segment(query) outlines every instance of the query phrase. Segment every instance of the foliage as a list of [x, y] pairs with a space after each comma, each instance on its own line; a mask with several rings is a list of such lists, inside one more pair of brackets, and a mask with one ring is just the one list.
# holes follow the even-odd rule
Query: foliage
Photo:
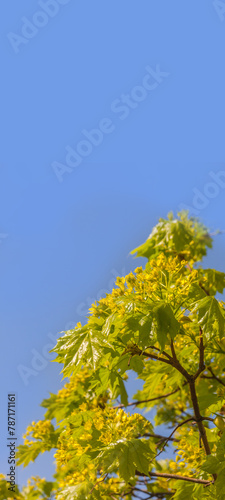
[[[125, 277], [116, 279], [116, 288], [92, 306], [85, 326], [80, 324], [60, 337], [53, 351], [57, 354], [56, 361], [63, 364], [63, 375], [69, 379], [60, 391], [42, 402], [46, 411], [44, 419], [28, 427], [23, 444], [18, 447], [18, 463], [25, 466], [43, 452], [55, 449], [56, 470], [54, 483], [48, 483], [44, 480], [36, 480], [36, 487], [31, 483], [13, 498], [21, 499], [52, 498], [59, 500], [94, 500], [146, 498], [183, 500], [187, 499], [220, 500], [225, 499], [225, 420], [225, 306], [218, 296], [225, 289], [225, 274], [213, 269], [203, 269], [199, 263], [213, 243], [206, 228], [184, 211], [175, 218], [170, 213], [167, 220], [161, 219], [145, 243], [136, 249], [137, 255], [147, 257], [145, 268], [139, 267]], [[129, 404], [125, 384], [131, 369], [143, 383]], [[154, 426], [164, 424], [168, 430], [166, 436], [158, 435], [150, 421], [139, 413], [139, 409], [151, 410], [155, 409]], [[3, 478], [0, 484], [3, 492], [6, 484]], [[167, 459], [161, 454], [168, 451]], [[127, 412], [130, 407], [134, 412]], [[5, 498], [5, 491], [0, 498]]]

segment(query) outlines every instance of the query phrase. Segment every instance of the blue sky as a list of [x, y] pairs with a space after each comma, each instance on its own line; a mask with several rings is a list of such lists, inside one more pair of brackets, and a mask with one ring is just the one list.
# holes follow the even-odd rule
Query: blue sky
[[[2, 472], [7, 473], [6, 434], [6, 416], [7, 392], [17, 392], [18, 438], [29, 423], [42, 417], [43, 412], [39, 405], [49, 392], [55, 392], [62, 384], [58, 364], [49, 362], [48, 351], [54, 344], [59, 332], [84, 319], [92, 301], [111, 289], [115, 276], [127, 273], [143, 261], [132, 259], [128, 252], [145, 240], [160, 216], [186, 205], [213, 231], [218, 228], [224, 230], [225, 163], [224, 159], [225, 73], [224, 67], [225, 3], [209, 0], [183, 2], [160, 0], [125, 1], [31, 0], [12, 0], [3, 6], [0, 19], [2, 75], [0, 191], [1, 340], [1, 450], [0, 467]], [[18, 469], [18, 483], [22, 485], [32, 473], [50, 478], [53, 469], [51, 456], [45, 455], [27, 470]], [[225, 234], [218, 236], [206, 264], [224, 270]]]

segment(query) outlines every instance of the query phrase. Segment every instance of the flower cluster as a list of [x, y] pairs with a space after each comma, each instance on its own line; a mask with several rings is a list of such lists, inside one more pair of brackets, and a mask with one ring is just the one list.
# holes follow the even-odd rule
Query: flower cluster
[[33, 421], [31, 425], [28, 426], [25, 435], [23, 436], [25, 445], [30, 445], [34, 443], [35, 442], [30, 439], [32, 437], [38, 440], [42, 441], [46, 441], [50, 440], [50, 436], [54, 431], [54, 427], [51, 422], [50, 420], [41, 420], [37, 422]]
[[[58, 391], [57, 396], [57, 400], [67, 400], [67, 398], [71, 396], [76, 390], [80, 388], [81, 385], [84, 385], [87, 379], [90, 378], [90, 372], [85, 366], [80, 372], [75, 374], [71, 376], [69, 382], [65, 383], [64, 387]], [[80, 323], [78, 326], [81, 327]]]
[[179, 435], [182, 436], [179, 442], [179, 448], [177, 452], [175, 463], [172, 459], [169, 463], [170, 468], [173, 472], [180, 473], [185, 470], [185, 475], [191, 477], [196, 477], [196, 472], [199, 471], [200, 473], [201, 466], [205, 460], [205, 455], [204, 448], [199, 446], [199, 434], [197, 430], [192, 428], [188, 432], [189, 440], [186, 435], [187, 431], [184, 427], [180, 430]]
[[192, 270], [192, 272], [187, 274], [186, 263], [184, 260], [180, 261], [178, 257], [167, 257], [162, 253], [154, 260], [152, 259], [146, 266], [146, 268], [139, 267], [135, 269], [134, 273], [130, 272], [126, 277], [118, 277], [115, 283], [117, 287], [113, 289], [111, 294], [107, 294], [106, 297], [101, 299], [97, 304], [93, 304], [89, 311], [94, 318], [103, 315], [107, 308], [113, 312], [117, 312], [119, 317], [123, 317], [126, 311], [126, 301], [122, 302], [117, 300], [120, 298], [134, 300], [134, 309], [139, 307], [140, 303], [144, 304], [147, 301], [157, 301], [165, 299], [176, 307], [181, 303], [187, 295], [190, 288], [193, 282], [197, 281], [198, 274], [198, 270]]
[[143, 435], [151, 430], [151, 423], [139, 414], [135, 414], [131, 415], [126, 413], [121, 409], [106, 408], [103, 410], [100, 408], [94, 408], [90, 411], [86, 402], [79, 406], [79, 411], [82, 423], [79, 427], [77, 419], [78, 415], [77, 411], [73, 412], [68, 420], [68, 424], [65, 430], [62, 432], [58, 442], [58, 448], [55, 457], [60, 480], [61, 488], [65, 483], [72, 484], [77, 484], [85, 480], [93, 481], [97, 479], [98, 466], [98, 461], [92, 458], [89, 452], [91, 450], [97, 452], [104, 447], [121, 439], [132, 438]]

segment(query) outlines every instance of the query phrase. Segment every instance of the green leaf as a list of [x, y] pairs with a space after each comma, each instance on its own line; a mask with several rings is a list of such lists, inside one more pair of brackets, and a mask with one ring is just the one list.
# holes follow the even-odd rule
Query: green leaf
[[211, 296], [207, 296], [199, 301], [195, 306], [193, 311], [198, 313], [198, 321], [203, 331], [208, 337], [212, 337], [215, 333], [215, 326], [216, 324], [216, 329], [219, 334], [220, 340], [225, 334], [225, 321], [224, 314], [223, 310], [216, 299]]
[[198, 284], [194, 283], [190, 286], [190, 287], [186, 301], [188, 306], [192, 308], [196, 303], [197, 302], [206, 297], [206, 293], [203, 290]]
[[216, 457], [211, 455], [207, 456], [205, 461], [201, 466], [201, 468], [202, 470], [211, 474], [215, 474], [218, 470], [220, 463]]
[[25, 468], [31, 461], [33, 461], [37, 458], [39, 454], [45, 451], [46, 451], [46, 447], [44, 446], [42, 442], [33, 442], [32, 445], [20, 445], [18, 446], [16, 455], [17, 461], [17, 465], [21, 465], [22, 463]]
[[157, 339], [161, 346], [162, 350], [163, 350], [168, 339], [168, 333], [173, 340], [179, 330], [180, 326], [178, 321], [177, 321], [169, 304], [164, 303], [166, 302], [161, 302], [156, 306], [152, 309], [154, 321], [154, 328], [156, 331]]
[[[202, 411], [206, 409], [211, 407], [211, 405], [216, 405], [214, 404], [218, 403], [218, 397], [216, 394], [212, 394], [210, 393], [207, 395], [203, 395], [198, 397], [198, 400], [200, 411]], [[221, 404], [220, 405], [221, 407]]]
[[84, 482], [73, 486], [69, 486], [65, 488], [63, 488], [59, 494], [58, 492], [57, 499], [60, 500], [72, 500], [76, 499], [83, 500], [96, 498], [98, 497], [90, 496], [89, 494], [93, 486], [93, 484], [89, 482]]
[[137, 257], [147, 257], [149, 260], [158, 256], [162, 251], [166, 255], [177, 255], [187, 260], [192, 259], [196, 261], [201, 260], [204, 255], [206, 255], [206, 248], [212, 246], [212, 240], [208, 233], [207, 228], [200, 223], [197, 218], [191, 217], [188, 220], [187, 213], [184, 211], [178, 214], [178, 218], [174, 218], [172, 214], [168, 214], [168, 220], [161, 218], [158, 224], [153, 229], [146, 242], [132, 251], [131, 254], [137, 253]]
[[136, 468], [140, 472], [142, 472], [148, 475], [149, 465], [150, 459], [154, 456], [154, 452], [150, 446], [149, 440], [133, 439], [128, 440], [124, 439], [120, 439], [116, 442], [111, 444], [104, 448], [102, 450], [99, 456], [101, 466], [105, 468], [109, 472], [115, 472], [118, 467], [120, 476], [127, 482], [135, 475]]
[[189, 499], [195, 500], [204, 499], [204, 490], [203, 485], [202, 485], [191, 483], [191, 484], [185, 481], [177, 481], [174, 486], [176, 488], [176, 492], [174, 496], [173, 495], [173, 500], [191, 500]]
[[64, 367], [63, 371], [65, 376], [71, 374], [71, 372], [78, 370], [81, 366], [87, 364], [95, 369], [106, 352], [113, 348], [107, 341], [106, 337], [96, 328], [92, 328], [88, 325], [73, 330], [67, 331], [64, 336], [59, 338], [56, 347], [50, 352], [56, 352], [58, 355], [55, 361], [60, 363], [64, 363]]
[[98, 371], [98, 375], [99, 379], [101, 382], [101, 392], [108, 389], [111, 389], [112, 393], [111, 394], [112, 399], [116, 399], [119, 395], [121, 398], [121, 403], [127, 405], [128, 401], [127, 391], [126, 390], [122, 376], [118, 372], [117, 370], [112, 368], [110, 369], [107, 367], [101, 367]]
[[204, 275], [207, 279], [210, 286], [210, 294], [214, 294], [215, 295], [217, 291], [218, 292], [222, 294], [225, 287], [225, 273], [218, 271], [214, 269], [205, 269], [204, 271]]

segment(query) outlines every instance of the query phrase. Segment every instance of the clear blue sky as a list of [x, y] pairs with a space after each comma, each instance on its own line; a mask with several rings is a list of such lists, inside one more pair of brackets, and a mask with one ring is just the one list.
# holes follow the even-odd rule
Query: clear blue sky
[[[59, 366], [46, 360], [47, 352], [55, 342], [50, 337], [80, 321], [84, 321], [90, 302], [112, 288], [115, 275], [127, 273], [139, 263], [129, 256], [129, 251], [144, 241], [160, 216], [164, 216], [172, 209], [175, 213], [181, 205], [189, 205], [211, 229], [224, 229], [225, 162], [224, 131], [225, 101], [224, 97], [225, 79], [224, 53], [225, 31], [225, 9], [212, 0], [203, 0], [186, 2], [161, 0], [124, 1], [74, 0], [12, 0], [3, 4], [0, 19], [1, 46], [1, 111], [0, 206], [1, 330], [1, 451], [0, 470], [6, 474], [6, 398], [9, 391], [17, 391], [18, 438], [31, 421], [42, 417], [41, 401], [61, 386]], [[19, 484], [23, 483], [32, 473], [50, 478], [53, 470], [51, 455], [40, 458], [35, 465], [18, 472]], [[217, 237], [214, 253], [210, 253], [207, 264], [224, 269], [225, 234]]]

